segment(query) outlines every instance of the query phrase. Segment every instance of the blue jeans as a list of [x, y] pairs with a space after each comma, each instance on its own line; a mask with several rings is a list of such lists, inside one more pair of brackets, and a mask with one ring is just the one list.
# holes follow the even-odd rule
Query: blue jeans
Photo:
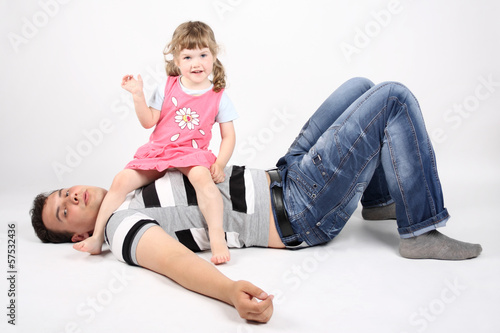
[[441, 187], [437, 172], [435, 156], [417, 100], [407, 88], [399, 83], [389, 82], [375, 85], [367, 79], [355, 78], [345, 83], [329, 96], [304, 126], [286, 154], [278, 161], [277, 166], [281, 172], [285, 206], [294, 232], [292, 236], [284, 237], [278, 228], [284, 244], [300, 244], [310, 246], [327, 242], [340, 232], [356, 208], [360, 200], [364, 207], [384, 206], [395, 202], [398, 231], [402, 238], [412, 237], [444, 225], [449, 217], [444, 205]]

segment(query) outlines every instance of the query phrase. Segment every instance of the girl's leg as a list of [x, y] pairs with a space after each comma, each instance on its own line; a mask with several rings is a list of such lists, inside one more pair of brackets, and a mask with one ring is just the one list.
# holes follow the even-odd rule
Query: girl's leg
[[225, 238], [225, 233], [223, 227], [223, 204], [222, 197], [219, 190], [213, 181], [210, 172], [208, 168], [201, 166], [178, 168], [189, 180], [195, 189], [199, 208], [205, 219], [208, 225], [209, 237], [212, 254], [211, 261], [215, 264], [221, 264], [230, 260], [230, 255]]
[[108, 219], [115, 210], [123, 203], [128, 193], [153, 181], [161, 177], [165, 173], [154, 170], [140, 170], [124, 169], [116, 175], [111, 186], [102, 203], [99, 210], [94, 231], [92, 237], [74, 245], [75, 249], [93, 254], [99, 254], [104, 240], [104, 229]]

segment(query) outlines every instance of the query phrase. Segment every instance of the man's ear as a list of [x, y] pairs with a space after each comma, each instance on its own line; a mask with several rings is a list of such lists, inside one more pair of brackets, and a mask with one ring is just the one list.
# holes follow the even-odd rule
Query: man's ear
[[71, 241], [75, 243], [78, 242], [82, 241], [88, 238], [90, 235], [87, 231], [86, 233], [80, 234], [74, 234], [71, 239]]

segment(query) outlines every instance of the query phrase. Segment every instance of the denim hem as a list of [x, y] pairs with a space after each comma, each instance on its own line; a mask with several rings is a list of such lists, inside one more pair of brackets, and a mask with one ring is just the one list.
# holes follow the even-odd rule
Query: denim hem
[[442, 212], [431, 218], [417, 224], [408, 227], [398, 228], [398, 232], [401, 238], [408, 238], [417, 236], [427, 232], [436, 228], [445, 226], [447, 222], [450, 217], [447, 210], [445, 208]]
[[447, 220], [448, 222], [449, 217], [445, 219], [445, 220], [438, 223], [430, 226], [426, 228], [422, 229], [419, 230], [413, 233], [407, 234], [402, 234], [401, 233], [400, 238], [407, 239], [405, 238], [410, 238], [418, 236], [428, 232], [429, 231], [434, 230], [438, 228], [446, 226]]

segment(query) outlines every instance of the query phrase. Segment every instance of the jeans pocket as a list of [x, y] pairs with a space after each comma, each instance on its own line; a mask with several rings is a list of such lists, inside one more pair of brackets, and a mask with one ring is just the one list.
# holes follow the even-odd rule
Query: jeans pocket
[[[295, 184], [296, 188], [300, 189], [300, 192], [306, 194], [308, 198], [314, 200], [317, 194], [318, 188], [317, 184], [311, 179], [298, 170], [290, 168], [287, 174], [288, 180]], [[304, 205], [309, 203], [303, 202]]]

